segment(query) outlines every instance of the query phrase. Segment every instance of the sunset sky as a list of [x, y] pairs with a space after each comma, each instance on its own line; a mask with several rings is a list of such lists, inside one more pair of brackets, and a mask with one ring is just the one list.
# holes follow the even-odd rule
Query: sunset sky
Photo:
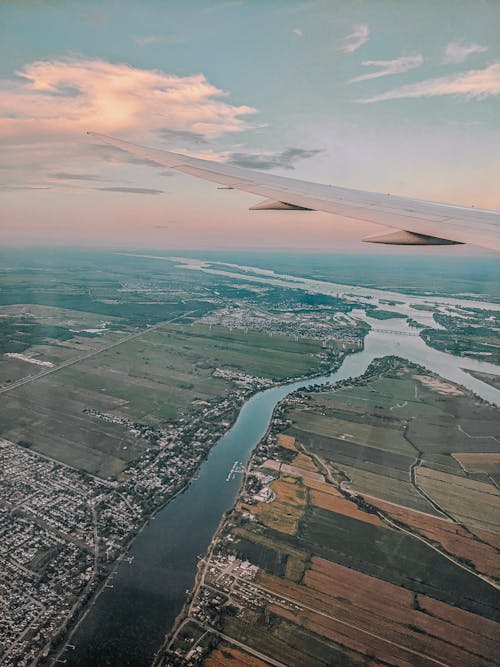
[[500, 1], [308, 0], [89, 2], [19, 0], [0, 4], [0, 139], [0, 231], [4, 243], [160, 248], [367, 249], [357, 239], [380, 228], [315, 213], [247, 211], [258, 199], [242, 192], [217, 190], [215, 185], [142, 163], [85, 135], [87, 129], [137, 142], [319, 182], [489, 208], [500, 208]]

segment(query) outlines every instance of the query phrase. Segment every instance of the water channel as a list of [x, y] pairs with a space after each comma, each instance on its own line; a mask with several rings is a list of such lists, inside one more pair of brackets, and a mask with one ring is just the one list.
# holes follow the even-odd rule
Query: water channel
[[336, 372], [322, 377], [296, 382], [262, 391], [252, 397], [244, 404], [234, 425], [215, 445], [187, 490], [165, 506], [139, 535], [128, 554], [131, 558], [122, 561], [112, 579], [112, 588], [105, 588], [70, 640], [75, 649], [67, 648], [61, 658], [69, 666], [148, 666], [184, 603], [187, 590], [192, 588], [199, 556], [205, 553], [224, 512], [233, 506], [241, 484], [241, 475], [227, 476], [235, 461], [246, 463], [252, 451], [266, 432], [275, 406], [285, 396], [297, 389], [358, 376], [365, 371], [373, 359], [394, 354], [418, 363], [445, 378], [465, 386], [492, 403], [500, 405], [500, 391], [472, 377], [463, 368], [500, 374], [500, 368], [490, 363], [456, 357], [427, 347], [421, 338], [407, 334], [416, 332], [403, 319], [392, 319], [382, 322], [365, 318], [373, 327], [387, 331], [372, 331], [365, 337], [365, 350], [348, 356]]

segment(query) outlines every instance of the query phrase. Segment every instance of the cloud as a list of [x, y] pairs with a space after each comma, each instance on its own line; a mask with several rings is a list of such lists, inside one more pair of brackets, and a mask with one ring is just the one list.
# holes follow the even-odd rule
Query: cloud
[[399, 58], [391, 60], [373, 60], [363, 61], [361, 65], [366, 66], [381, 68], [379, 70], [360, 75], [350, 80], [349, 83], [359, 82], [378, 78], [390, 75], [403, 73], [422, 65], [423, 61], [422, 54], [410, 56], [402, 56]]
[[162, 194], [165, 192], [163, 190], [146, 188], [117, 186], [107, 187], [97, 188], [97, 190], [102, 191], [107, 191], [111, 192], [139, 194], [156, 195]]
[[471, 70], [461, 73], [438, 78], [428, 79], [417, 83], [400, 86], [373, 97], [355, 100], [361, 103], [370, 103], [394, 99], [430, 97], [448, 95], [460, 96], [468, 100], [480, 100], [492, 97], [500, 96], [500, 61], [480, 70]]
[[151, 132], [167, 125], [173, 129], [191, 130], [208, 138], [228, 132], [238, 132], [248, 127], [245, 118], [256, 111], [250, 107], [233, 105], [226, 101], [228, 94], [210, 83], [203, 74], [176, 76], [157, 70], [142, 69], [123, 64], [111, 63], [101, 59], [87, 59], [82, 56], [34, 62], [19, 70], [16, 77], [0, 84], [0, 136], [10, 140], [14, 138], [33, 141], [72, 135], [80, 135], [90, 128], [98, 132], [127, 134]]
[[456, 42], [451, 42], [446, 46], [445, 55], [443, 61], [444, 64], [458, 64], [463, 62], [471, 55], [475, 53], [482, 53], [488, 50], [487, 46], [471, 43], [473, 44], [467, 44]]
[[102, 180], [100, 176], [95, 174], [86, 174], [65, 172], [49, 173], [48, 176], [49, 178], [59, 180], [66, 180], [89, 181], [97, 181]]
[[303, 31], [299, 28], [293, 28], [291, 32], [299, 37], [303, 37]]
[[353, 53], [368, 41], [370, 33], [370, 27], [365, 23], [354, 25], [353, 32], [344, 38], [343, 44], [340, 48], [341, 51], [345, 53]]
[[0, 184], [0, 192], [13, 192], [27, 190], [48, 190], [53, 189], [48, 185], [32, 185], [28, 184], [24, 185], [4, 184]]
[[293, 169], [296, 161], [313, 157], [318, 154], [322, 153], [323, 149], [305, 149], [290, 147], [280, 152], [274, 153], [265, 153], [255, 154], [235, 152], [231, 153], [227, 156], [227, 161], [238, 166], [264, 170], [276, 168]]
[[191, 145], [208, 144], [202, 133], [186, 130], [177, 130], [169, 128], [158, 128], [157, 133], [160, 137], [168, 142], [179, 142], [184, 145], [187, 144]]
[[97, 155], [100, 159], [112, 165], [132, 164], [137, 165], [144, 165], [158, 168], [159, 164], [146, 158], [139, 158], [131, 154], [126, 151], [114, 146], [101, 144], [90, 144], [89, 149]]

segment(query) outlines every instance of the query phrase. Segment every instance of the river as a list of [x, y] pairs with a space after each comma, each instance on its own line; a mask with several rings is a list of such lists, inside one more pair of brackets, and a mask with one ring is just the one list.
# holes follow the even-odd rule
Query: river
[[291, 383], [265, 390], [253, 396], [244, 404], [234, 425], [215, 445], [187, 490], [165, 506], [136, 538], [128, 555], [133, 559], [121, 561], [111, 580], [112, 588], [105, 588], [70, 640], [75, 649], [67, 648], [61, 658], [69, 666], [148, 666], [185, 602], [186, 591], [193, 586], [198, 557], [205, 553], [224, 512], [233, 506], [241, 484], [241, 474], [235, 474], [228, 481], [228, 475], [235, 461], [246, 463], [252, 451], [266, 432], [275, 406], [285, 396], [297, 389], [358, 376], [363, 373], [374, 358], [395, 354], [424, 366], [442, 377], [466, 386], [490, 402], [500, 405], [500, 391], [472, 377], [463, 368], [500, 374], [500, 367], [489, 363], [456, 357], [427, 347], [422, 339], [411, 334], [415, 332], [403, 319], [373, 320], [360, 313], [377, 331], [372, 331], [366, 336], [364, 350], [347, 356], [342, 365], [336, 372], [322, 377]]

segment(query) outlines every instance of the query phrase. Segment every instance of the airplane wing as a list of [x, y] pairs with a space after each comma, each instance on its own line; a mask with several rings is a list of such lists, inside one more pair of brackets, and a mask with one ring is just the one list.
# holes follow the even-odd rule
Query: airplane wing
[[354, 221], [365, 221], [392, 228], [391, 232], [364, 238], [368, 242], [404, 245], [469, 244], [500, 251], [500, 211], [452, 205], [320, 184], [261, 172], [254, 170], [162, 150], [145, 147], [93, 132], [87, 133], [103, 142], [155, 163], [186, 174], [217, 183], [228, 189], [235, 189], [265, 197], [264, 201], [250, 208], [253, 210], [310, 210], [321, 211], [345, 217]]

